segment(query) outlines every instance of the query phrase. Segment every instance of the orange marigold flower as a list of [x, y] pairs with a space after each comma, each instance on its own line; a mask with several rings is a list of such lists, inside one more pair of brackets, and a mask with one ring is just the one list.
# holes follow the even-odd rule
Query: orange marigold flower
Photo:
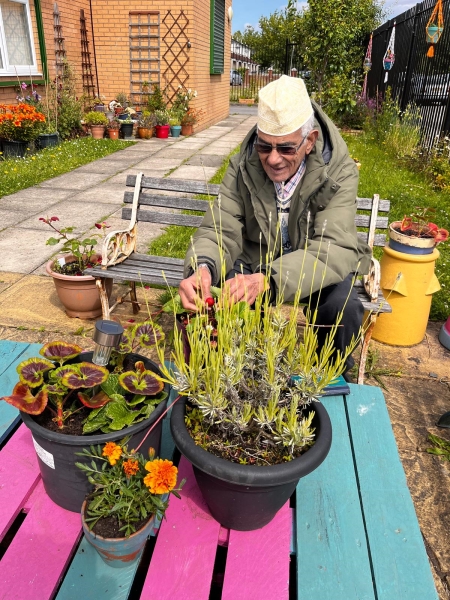
[[110, 465], [115, 465], [117, 461], [120, 457], [122, 453], [122, 448], [118, 445], [113, 442], [108, 442], [105, 446], [103, 450], [102, 455], [107, 457], [109, 461]]
[[127, 477], [130, 477], [136, 474], [139, 470], [139, 465], [138, 461], [129, 459], [123, 463], [123, 468], [125, 473]]
[[145, 469], [150, 472], [144, 479], [144, 483], [149, 489], [152, 494], [162, 494], [170, 492], [175, 487], [178, 470], [171, 461], [160, 459], [156, 459], [152, 461], [148, 461], [145, 465]]

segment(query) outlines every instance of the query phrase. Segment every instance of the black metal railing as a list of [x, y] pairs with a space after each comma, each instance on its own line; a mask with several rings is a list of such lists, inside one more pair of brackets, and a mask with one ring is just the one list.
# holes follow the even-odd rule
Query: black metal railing
[[[372, 67], [368, 76], [368, 96], [374, 98], [379, 94], [384, 95], [388, 86], [391, 87], [393, 97], [397, 99], [403, 111], [411, 103], [417, 106], [421, 116], [422, 141], [427, 145], [431, 145], [437, 136], [450, 131], [450, 0], [443, 0], [444, 16], [444, 30], [435, 48], [435, 54], [433, 58], [427, 56], [426, 26], [437, 0], [423, 0], [425, 1], [383, 24], [373, 33], [372, 58]], [[395, 62], [388, 74], [388, 81], [385, 83], [385, 71], [383, 67], [383, 58], [389, 42], [394, 24], [396, 24], [395, 43]]]

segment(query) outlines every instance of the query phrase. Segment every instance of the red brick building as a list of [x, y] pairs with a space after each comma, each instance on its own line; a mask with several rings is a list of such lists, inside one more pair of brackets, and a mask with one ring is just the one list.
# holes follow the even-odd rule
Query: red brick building
[[18, 80], [44, 83], [45, 77], [54, 78], [62, 60], [68, 60], [76, 71], [78, 92], [101, 97], [108, 103], [120, 90], [131, 96], [132, 103], [137, 105], [141, 102], [146, 82], [154, 82], [167, 89], [170, 98], [180, 85], [197, 90], [198, 96], [192, 105], [205, 110], [206, 115], [198, 127], [203, 128], [226, 117], [229, 110], [229, 84], [231, 31], [228, 16], [231, 0], [74, 0], [0, 0], [0, 102], [15, 102]]

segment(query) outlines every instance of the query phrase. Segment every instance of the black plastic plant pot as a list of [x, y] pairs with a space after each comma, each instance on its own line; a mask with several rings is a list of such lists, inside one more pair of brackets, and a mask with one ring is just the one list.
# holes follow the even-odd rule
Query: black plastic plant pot
[[295, 489], [300, 478], [305, 476], [317, 468], [326, 457], [331, 446], [332, 436], [331, 422], [328, 414], [321, 402], [314, 403], [312, 409], [316, 413], [312, 424], [316, 429], [315, 444], [298, 458], [282, 464], [269, 466], [258, 466], [237, 464], [218, 457], [197, 446], [191, 437], [185, 425], [185, 410], [186, 400], [182, 398], [172, 407], [171, 430], [176, 445], [182, 454], [193, 464], [196, 480], [213, 517], [223, 526], [230, 529], [245, 531], [258, 529], [269, 523], [280, 509], [288, 500]]
[[[148, 419], [116, 432], [77, 436], [51, 431], [38, 424], [32, 416], [21, 412], [22, 421], [31, 431], [45, 490], [48, 495], [56, 504], [69, 511], [80, 512], [82, 504], [87, 494], [92, 491], [92, 486], [88, 481], [85, 473], [76, 466], [74, 462], [91, 462], [89, 458], [81, 457], [75, 454], [92, 445], [103, 445], [109, 442], [118, 442], [126, 436], [131, 436], [127, 446], [129, 450], [136, 448], [140, 443], [151, 426], [163, 413], [167, 404], [167, 399], [159, 403]], [[146, 439], [139, 451], [146, 457], [151, 446], [159, 455], [162, 427], [162, 419]], [[162, 374], [154, 362], [143, 356], [136, 354], [131, 356], [134, 361], [142, 360], [147, 368], [157, 373]], [[76, 362], [92, 360], [93, 352], [81, 353]], [[164, 390], [168, 395], [169, 387], [166, 383]]]
[[133, 123], [122, 123], [121, 126], [121, 131], [124, 138], [131, 137], [133, 133]]
[[59, 134], [57, 133], [54, 133], [50, 134], [40, 134], [38, 137], [37, 141], [37, 145], [39, 149], [44, 149], [44, 148], [57, 146], [59, 143]]

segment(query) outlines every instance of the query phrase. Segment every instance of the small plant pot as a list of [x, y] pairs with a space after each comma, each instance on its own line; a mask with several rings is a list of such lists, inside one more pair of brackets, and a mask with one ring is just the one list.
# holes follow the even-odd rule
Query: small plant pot
[[82, 504], [81, 513], [82, 525], [84, 534], [89, 543], [93, 546], [105, 563], [111, 567], [118, 568], [126, 567], [131, 564], [139, 560], [147, 540], [151, 533], [155, 523], [155, 519], [154, 514], [141, 529], [132, 534], [128, 537], [116, 538], [105, 538], [96, 534], [89, 529], [85, 519], [85, 514], [89, 498]]
[[392, 69], [393, 65], [393, 61], [389, 60], [384, 60], [383, 63], [384, 70], [388, 71]]
[[18, 158], [22, 158], [24, 157], [31, 142], [23, 141], [13, 141], [3, 140], [3, 149], [4, 157]]
[[123, 112], [119, 114], [118, 117], [119, 120], [124, 120], [128, 119], [128, 114]]
[[103, 125], [93, 125], [89, 128], [91, 129], [91, 134], [93, 139], [103, 139], [105, 132], [105, 126]]
[[240, 104], [251, 105], [252, 105], [256, 102], [255, 101], [254, 99], [246, 99], [240, 98], [239, 101]]
[[444, 29], [437, 26], [429, 26], [426, 30], [426, 39], [427, 43], [432, 44], [436, 44], [438, 41], [443, 30]]
[[180, 136], [181, 132], [181, 126], [170, 126], [170, 134], [171, 136], [176, 138]]
[[139, 139], [148, 139], [152, 138], [153, 134], [153, 128], [142, 127], [138, 127], [137, 131]]
[[315, 413], [313, 424], [316, 435], [314, 445], [299, 457], [282, 464], [266, 466], [243, 465], [220, 458], [208, 452], [201, 447], [196, 445], [185, 425], [185, 411], [186, 399], [182, 398], [172, 407], [171, 424], [171, 431], [176, 445], [182, 454], [192, 463], [196, 480], [213, 517], [223, 526], [230, 529], [245, 531], [258, 529], [268, 524], [290, 497], [295, 489], [300, 478], [307, 475], [319, 466], [326, 457], [331, 446], [332, 436], [331, 421], [325, 408], [319, 401], [311, 408]]
[[115, 140], [119, 138], [119, 129], [109, 129], [108, 131], [109, 139], [115, 139]]
[[169, 125], [157, 125], [155, 128], [156, 133], [156, 137], [161, 139], [165, 139], [169, 137], [170, 127]]
[[115, 108], [114, 110], [115, 116], [119, 116], [119, 115], [123, 114], [124, 110], [124, 108], [122, 107], [118, 107], [120, 108]]
[[103, 104], [98, 104], [94, 106], [94, 111], [99, 112], [105, 112], [105, 105]]
[[393, 250], [407, 254], [420, 255], [432, 254], [436, 244], [434, 238], [425, 238], [410, 236], [397, 231], [401, 225], [401, 221], [390, 223], [389, 228], [389, 247]]
[[121, 131], [123, 138], [128, 138], [132, 137], [133, 133], [133, 123], [122, 123], [121, 127]]
[[44, 148], [57, 146], [59, 143], [59, 133], [53, 133], [51, 134], [40, 134], [37, 139], [37, 145], [38, 149], [44, 149]]
[[181, 135], [186, 136], [192, 135], [193, 133], [193, 125], [182, 125], [181, 128]]

